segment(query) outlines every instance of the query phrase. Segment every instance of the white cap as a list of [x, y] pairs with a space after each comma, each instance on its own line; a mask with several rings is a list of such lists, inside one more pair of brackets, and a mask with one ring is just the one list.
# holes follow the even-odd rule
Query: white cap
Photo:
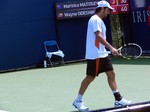
[[107, 1], [101, 1], [96, 4], [98, 5], [97, 8], [102, 7], [106, 7], [112, 10], [114, 10], [114, 7], [113, 9]]

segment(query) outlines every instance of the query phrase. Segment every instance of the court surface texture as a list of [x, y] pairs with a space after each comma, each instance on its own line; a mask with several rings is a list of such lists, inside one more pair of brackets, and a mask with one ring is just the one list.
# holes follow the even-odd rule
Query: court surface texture
[[[0, 73], [0, 110], [5, 110], [11, 112], [78, 112], [73, 106], [72, 108], [72, 103], [76, 97], [79, 87], [81, 82], [85, 76], [86, 66], [86, 62], [79, 62], [77, 63], [71, 63], [64, 66], [55, 67], [51, 68], [39, 68], [24, 70], [9, 72], [4, 73]], [[118, 87], [122, 95], [127, 99], [132, 100], [136, 103], [150, 101], [150, 58], [144, 59], [131, 60], [121, 59], [116, 58], [112, 60], [113, 64], [116, 74], [116, 78], [118, 85]], [[113, 107], [114, 102], [114, 98], [110, 89], [107, 83], [107, 76], [103, 73], [96, 78], [94, 82], [92, 82], [83, 98], [84, 103], [92, 110], [107, 108]]]

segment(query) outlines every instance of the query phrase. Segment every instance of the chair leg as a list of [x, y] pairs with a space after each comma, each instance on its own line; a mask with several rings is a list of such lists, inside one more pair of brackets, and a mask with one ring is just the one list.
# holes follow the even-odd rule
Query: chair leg
[[50, 59], [49, 60], [51, 67], [53, 67], [53, 65]]
[[64, 66], [65, 64], [64, 59], [62, 57], [62, 61], [61, 61]]

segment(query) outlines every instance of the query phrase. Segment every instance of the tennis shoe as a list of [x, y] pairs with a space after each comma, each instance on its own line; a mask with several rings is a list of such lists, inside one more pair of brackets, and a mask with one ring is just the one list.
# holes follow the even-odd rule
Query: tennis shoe
[[114, 106], [117, 107], [127, 106], [129, 105], [134, 101], [129, 100], [131, 101], [129, 101], [123, 98], [119, 101], [115, 101]]
[[73, 104], [73, 106], [79, 110], [81, 112], [89, 112], [89, 108], [84, 106], [84, 104], [81, 100], [80, 102], [74, 101]]

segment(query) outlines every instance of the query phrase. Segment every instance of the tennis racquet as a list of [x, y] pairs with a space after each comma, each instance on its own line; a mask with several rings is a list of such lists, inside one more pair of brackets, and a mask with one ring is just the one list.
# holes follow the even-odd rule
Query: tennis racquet
[[[137, 44], [133, 43], [129, 43], [127, 44], [126, 44], [123, 46], [119, 48], [118, 47], [118, 51], [120, 55], [121, 56], [128, 59], [135, 59], [139, 58], [142, 54], [142, 48]], [[105, 51], [107, 52], [102, 52], [104, 53], [111, 54], [111, 52], [109, 51]]]

